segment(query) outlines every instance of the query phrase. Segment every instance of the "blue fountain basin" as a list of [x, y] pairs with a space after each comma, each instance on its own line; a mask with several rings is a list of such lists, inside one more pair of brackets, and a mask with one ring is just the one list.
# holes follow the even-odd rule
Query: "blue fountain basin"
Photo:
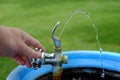
[[[100, 52], [98, 51], [85, 50], [83, 51], [69, 51], [63, 52], [63, 55], [67, 55], [68, 57], [68, 64], [63, 64], [62, 67], [63, 69], [76, 68], [84, 67], [91, 68], [96, 68], [105, 69], [118, 72], [119, 74], [120, 72], [120, 53], [114, 52], [103, 51], [102, 54], [101, 59], [100, 56]], [[7, 80], [34, 80], [39, 77], [48, 73], [52, 72], [52, 66], [50, 65], [42, 65], [41, 68], [37, 69], [39, 70], [35, 70], [32, 68], [28, 68], [25, 66], [19, 66], [12, 71], [7, 78]], [[102, 64], [101, 62], [102, 60]]]

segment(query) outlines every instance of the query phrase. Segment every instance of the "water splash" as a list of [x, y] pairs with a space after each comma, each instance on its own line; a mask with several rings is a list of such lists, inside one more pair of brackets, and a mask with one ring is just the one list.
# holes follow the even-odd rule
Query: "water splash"
[[[67, 18], [64, 25], [63, 26], [63, 27], [60, 33], [59, 37], [61, 37], [61, 36], [63, 33], [67, 25], [70, 21], [74, 15], [78, 14], [82, 14], [86, 16], [88, 19], [90, 23], [96, 34], [96, 40], [99, 48], [100, 54], [100, 59], [102, 69], [103, 67], [102, 53], [102, 50], [103, 52], [100, 41], [99, 40], [99, 36], [98, 29], [95, 25], [92, 19], [88, 13], [87, 11], [83, 10], [76, 10], [72, 12]], [[103, 68], [101, 76], [103, 79], [105, 76], [105, 72]]]
[[101, 78], [104, 78], [105, 76], [105, 70], [103, 69], [102, 71]]
[[81, 77], [77, 78], [72, 77], [74, 78], [71, 80], [82, 80]]
[[101, 66], [103, 69], [102, 68], [101, 78], [104, 78], [105, 76], [105, 71], [103, 67], [103, 63], [102, 54], [102, 48], [100, 48], [100, 58]]

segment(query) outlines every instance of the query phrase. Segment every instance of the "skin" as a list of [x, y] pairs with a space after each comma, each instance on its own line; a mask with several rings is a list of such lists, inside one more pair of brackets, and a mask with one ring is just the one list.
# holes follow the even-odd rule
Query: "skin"
[[42, 52], [46, 51], [45, 50], [39, 42], [27, 33], [21, 30], [16, 28], [12, 28], [3, 26], [0, 26], [0, 56], [9, 57], [13, 59], [19, 64], [21, 65], [25, 65], [30, 68], [31, 67], [32, 67], [31, 63], [30, 62], [30, 58], [36, 58], [40, 57], [40, 53], [38, 53], [34, 50], [31, 48], [30, 47], [41, 49], [42, 49]]

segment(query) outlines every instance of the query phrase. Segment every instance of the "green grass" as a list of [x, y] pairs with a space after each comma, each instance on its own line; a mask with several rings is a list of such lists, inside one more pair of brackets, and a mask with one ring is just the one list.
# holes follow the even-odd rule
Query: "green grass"
[[[120, 27], [119, 22], [120, 24], [120, 1], [118, 0], [53, 0], [49, 1], [45, 0], [1, 0], [0, 3], [0, 25], [2, 25], [19, 28], [29, 33], [43, 44], [46, 49], [47, 52], [52, 52], [53, 50], [53, 43], [51, 37], [51, 31], [53, 27], [57, 21], [61, 21], [61, 28], [65, 21], [65, 20], [68, 15], [68, 14], [77, 9], [87, 10], [89, 13], [98, 29], [99, 33], [99, 37], [103, 50], [107, 51], [111, 51], [120, 52], [120, 36], [119, 38]], [[75, 15], [66, 27], [61, 37], [62, 43], [62, 47], [64, 51], [67, 50], [72, 50], [74, 49], [78, 50], [88, 49], [93, 50], [98, 50], [98, 46], [95, 39], [95, 32], [93, 28], [92, 28], [87, 20], [86, 16], [80, 15]], [[0, 68], [1, 66], [0, 73], [0, 80], [5, 80], [8, 75], [17, 65], [14, 61], [8, 58], [4, 58], [0, 57]]]

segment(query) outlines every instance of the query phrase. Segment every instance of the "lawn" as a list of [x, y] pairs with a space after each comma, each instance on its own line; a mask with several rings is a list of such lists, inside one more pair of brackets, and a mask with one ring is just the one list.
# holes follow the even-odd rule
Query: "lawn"
[[[49, 1], [45, 0], [0, 0], [0, 25], [19, 28], [25, 31], [41, 42], [41, 44], [45, 47], [47, 52], [52, 52], [54, 47], [53, 44], [51, 37], [51, 31], [53, 27], [56, 23], [57, 21], [61, 21], [61, 23], [60, 27], [57, 31], [56, 35], [58, 36], [60, 32], [60, 30], [63, 26], [65, 23], [67, 16], [72, 12], [78, 9], [87, 11], [93, 20], [94, 23], [98, 29], [99, 33], [99, 39], [101, 43], [101, 47], [102, 47], [104, 51], [109, 51], [120, 52], [120, 39], [119, 35], [120, 31], [120, 24], [119, 26], [120, 20], [120, 1], [118, 0], [53, 0]], [[70, 21], [66, 26], [65, 30], [64, 30], [62, 35], [60, 38], [62, 42], [62, 47], [63, 51], [70, 50], [99, 50], [99, 48], [95, 39], [95, 30], [91, 27], [90, 23], [85, 15], [80, 14], [76, 14]], [[0, 73], [0, 80], [5, 80], [8, 75], [18, 64], [12, 60], [8, 58], [6, 58], [0, 57], [0, 68], [1, 66]]]

